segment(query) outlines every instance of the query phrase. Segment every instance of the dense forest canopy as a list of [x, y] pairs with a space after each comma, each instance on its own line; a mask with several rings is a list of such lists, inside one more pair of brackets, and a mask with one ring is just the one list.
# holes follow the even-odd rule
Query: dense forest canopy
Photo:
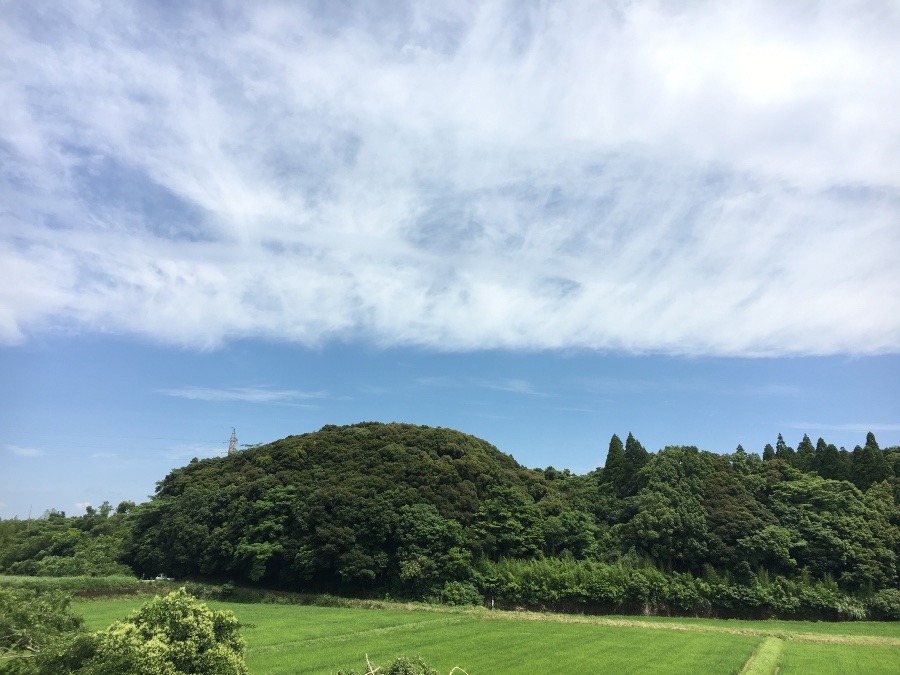
[[671, 446], [650, 454], [632, 435], [611, 438], [603, 467], [582, 476], [554, 468], [528, 469], [487, 442], [454, 430], [402, 424], [360, 423], [286, 438], [223, 457], [193, 461], [165, 477], [148, 503], [101, 507], [75, 519], [53, 512], [40, 521], [0, 521], [0, 571], [31, 574], [110, 573], [128, 566], [139, 574], [218, 579], [287, 589], [394, 595], [464, 602], [492, 598], [501, 603], [597, 610], [838, 616], [900, 616], [900, 508], [900, 448], [880, 448], [873, 434], [851, 452], [805, 436], [794, 450], [780, 436], [758, 456], [739, 447], [731, 454], [716, 454], [688, 446]]

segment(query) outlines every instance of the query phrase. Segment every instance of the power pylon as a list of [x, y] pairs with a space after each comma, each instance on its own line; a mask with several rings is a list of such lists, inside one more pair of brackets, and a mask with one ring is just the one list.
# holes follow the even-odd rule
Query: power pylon
[[234, 454], [237, 450], [237, 440], [236, 433], [233, 427], [229, 441], [228, 455]]

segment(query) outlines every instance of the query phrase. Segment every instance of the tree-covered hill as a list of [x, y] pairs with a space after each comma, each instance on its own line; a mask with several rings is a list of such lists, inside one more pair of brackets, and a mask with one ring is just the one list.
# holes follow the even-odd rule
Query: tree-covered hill
[[633, 435], [610, 438], [604, 466], [583, 476], [555, 469], [527, 469], [487, 442], [454, 430], [402, 424], [364, 423], [341, 427], [332, 426], [218, 458], [195, 460], [159, 481], [156, 494], [145, 504], [125, 503], [69, 519], [56, 511], [37, 521], [0, 521], [0, 572], [35, 574], [103, 574], [127, 564], [139, 575], [171, 574], [293, 590], [380, 594], [461, 602], [491, 599], [506, 605], [544, 606], [583, 611], [710, 613], [724, 615], [840, 618], [869, 616], [900, 619], [900, 448], [881, 449], [872, 433], [852, 451], [804, 436], [795, 451], [780, 436], [759, 455], [738, 447], [734, 453], [717, 454], [689, 446], [670, 446], [650, 454]]
[[[342, 427], [329, 425], [314, 433], [294, 436], [220, 458], [195, 461], [170, 473], [158, 486], [157, 495], [136, 514], [133, 563], [146, 572], [163, 569], [177, 575], [203, 574], [282, 584], [315, 583], [328, 588], [336, 584], [354, 587], [384, 585], [413, 567], [419, 551], [428, 551], [432, 575], [445, 576], [458, 558], [467, 565], [471, 547], [464, 536], [466, 528], [475, 534], [485, 529], [479, 523], [485, 503], [493, 499], [519, 500], [529, 509], [545, 490], [543, 473], [526, 469], [486, 442], [456, 431], [403, 424], [365, 423]], [[485, 532], [482, 548], [505, 550], [506, 543]]]

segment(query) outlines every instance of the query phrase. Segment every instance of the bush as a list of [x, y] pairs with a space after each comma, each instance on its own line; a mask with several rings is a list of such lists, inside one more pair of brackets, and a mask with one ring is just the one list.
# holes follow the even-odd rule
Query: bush
[[39, 591], [52, 590], [52, 589], [71, 592], [77, 595], [87, 595], [98, 593], [125, 591], [126, 592], [139, 590], [143, 588], [140, 580], [133, 576], [124, 575], [95, 577], [89, 576], [77, 576], [63, 577], [0, 575], [0, 586], [5, 587], [27, 588]]
[[63, 592], [54, 590], [40, 592], [25, 588], [0, 588], [0, 668], [3, 672], [38, 673], [40, 659], [59, 642], [67, 642], [83, 629], [83, 619], [69, 610], [70, 597]]
[[[440, 675], [436, 670], [432, 668], [422, 659], [418, 657], [413, 661], [405, 657], [400, 657], [393, 661], [385, 669], [374, 667], [367, 661], [367, 668], [362, 675], [373, 675], [376, 673], [384, 673], [384, 675]], [[339, 670], [336, 675], [358, 675], [357, 671], [352, 670]]]
[[873, 595], [868, 601], [868, 606], [874, 618], [893, 621], [900, 620], [900, 589], [883, 589], [873, 594]]
[[240, 624], [231, 611], [213, 610], [198, 602], [183, 589], [151, 600], [126, 619], [116, 622], [105, 631], [79, 635], [64, 649], [60, 649], [43, 659], [41, 673], [71, 673], [75, 675], [107, 675], [111, 673], [128, 673], [132, 675], [178, 675], [185, 673], [212, 675], [249, 675], [243, 659], [244, 642], [238, 633]]
[[401, 657], [389, 664], [385, 670], [385, 675], [440, 675], [437, 671], [429, 666], [423, 659], [417, 657], [414, 663], [405, 657]]
[[470, 605], [478, 605], [482, 604], [483, 599], [477, 588], [472, 584], [467, 582], [451, 581], [447, 581], [441, 589], [438, 597], [440, 602], [444, 604], [461, 606]]

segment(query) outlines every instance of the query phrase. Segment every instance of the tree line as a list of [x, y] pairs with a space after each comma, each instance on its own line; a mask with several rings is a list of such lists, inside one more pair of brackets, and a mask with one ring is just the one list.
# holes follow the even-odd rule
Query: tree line
[[552, 468], [528, 469], [483, 440], [449, 429], [400, 424], [363, 423], [294, 436], [224, 457], [196, 460], [167, 474], [148, 503], [108, 506], [73, 519], [54, 512], [39, 521], [0, 521], [0, 572], [51, 574], [66, 570], [100, 574], [124, 565], [141, 575], [169, 574], [286, 589], [417, 598], [571, 610], [833, 618], [900, 618], [900, 448], [880, 448], [873, 434], [851, 452], [805, 436], [794, 450], [780, 437], [759, 454], [737, 450], [720, 455], [690, 446], [670, 446], [651, 454], [632, 436], [610, 438], [604, 466], [581, 476]]

